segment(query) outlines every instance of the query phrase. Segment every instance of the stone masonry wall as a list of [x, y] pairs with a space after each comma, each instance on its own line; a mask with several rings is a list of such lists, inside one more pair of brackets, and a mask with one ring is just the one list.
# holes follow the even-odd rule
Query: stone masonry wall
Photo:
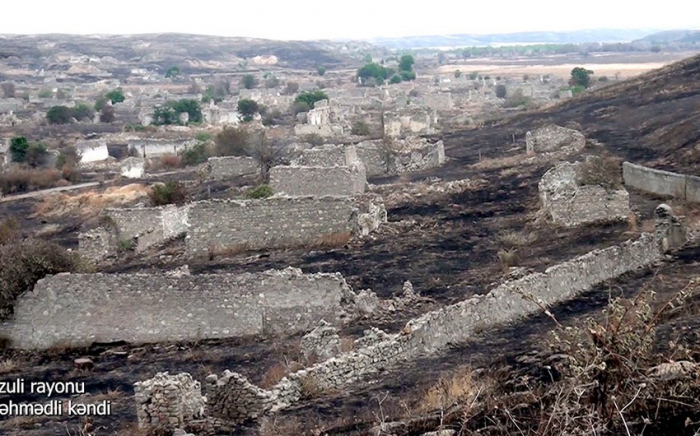
[[347, 197], [274, 197], [262, 200], [220, 200], [196, 202], [190, 206], [189, 221], [192, 225], [186, 239], [187, 253], [193, 256], [207, 256], [220, 251], [247, 249], [278, 248], [319, 244], [323, 242], [323, 236], [353, 233], [357, 232], [357, 208], [354, 201]]
[[[538, 185], [539, 195], [543, 209], [551, 216], [553, 223], [568, 226], [573, 226], [590, 223], [626, 220], [632, 214], [629, 203], [629, 194], [624, 188], [608, 189], [599, 185], [581, 185], [578, 174], [581, 164], [564, 162], [557, 165], [545, 173]], [[595, 162], [595, 158], [591, 156], [591, 162]]]
[[303, 166], [331, 167], [336, 166], [346, 166], [358, 159], [356, 151], [354, 146], [348, 146], [328, 144], [322, 146], [310, 148], [302, 151], [300, 156], [292, 162], [293, 164]]
[[215, 157], [209, 158], [207, 162], [209, 177], [213, 179], [224, 179], [259, 173], [259, 165], [252, 157], [238, 157], [230, 156], [228, 157]]
[[292, 196], [351, 196], [365, 192], [366, 184], [366, 171], [360, 161], [349, 166], [318, 167], [302, 166], [277, 166], [272, 168], [269, 173], [271, 187], [276, 194], [284, 194]]
[[171, 430], [184, 427], [193, 420], [203, 418], [205, 411], [205, 399], [201, 394], [201, 385], [188, 374], [184, 373], [172, 376], [166, 372], [157, 374], [151, 379], [140, 382], [134, 383], [135, 397], [137, 405], [137, 416], [140, 430], [148, 431]]
[[254, 274], [172, 275], [129, 274], [58, 274], [41, 279], [35, 287], [18, 298], [13, 316], [2, 325], [4, 333], [16, 348], [43, 349], [57, 344], [83, 346], [92, 342], [126, 341], [135, 343], [192, 340], [307, 331], [318, 325], [321, 320], [336, 324], [341, 313], [341, 298], [353, 293], [340, 274], [302, 274], [299, 269], [289, 268], [280, 271], [274, 270]]
[[675, 173], [666, 171], [649, 168], [627, 162], [623, 162], [623, 177], [625, 185], [647, 192], [666, 197], [672, 197], [682, 199], [696, 203], [700, 203], [700, 177]]
[[290, 406], [301, 399], [307, 386], [312, 386], [316, 389], [339, 389], [374, 374], [384, 372], [398, 363], [411, 360], [422, 355], [436, 353], [452, 344], [462, 343], [470, 338], [475, 332], [485, 327], [510, 322], [540, 312], [542, 308], [571, 298], [604, 281], [652, 264], [662, 258], [658, 242], [653, 235], [643, 234], [639, 239], [601, 250], [596, 250], [567, 262], [549, 268], [543, 273], [536, 273], [501, 285], [484, 296], [476, 296], [464, 301], [426, 314], [409, 322], [400, 334], [389, 335], [382, 341], [291, 374], [268, 391], [259, 390], [255, 399], [248, 398], [248, 404], [238, 404], [240, 397], [235, 390], [226, 392], [232, 400], [228, 404], [209, 408], [209, 416], [223, 420], [228, 408], [235, 407], [254, 410], [264, 409], [266, 413], [273, 413]]
[[137, 208], [113, 208], [105, 209], [104, 214], [115, 226], [117, 233], [116, 237], [117, 241], [132, 240], [136, 241], [135, 251], [143, 251], [155, 245], [161, 244], [167, 240], [187, 232], [188, 226], [188, 212], [189, 206], [178, 207], [173, 205], [169, 205], [161, 207]]

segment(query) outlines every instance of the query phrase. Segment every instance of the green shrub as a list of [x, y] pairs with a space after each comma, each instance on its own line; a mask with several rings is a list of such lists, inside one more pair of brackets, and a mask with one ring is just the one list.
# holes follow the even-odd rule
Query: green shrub
[[187, 200], [187, 190], [180, 182], [174, 181], [170, 181], [164, 184], [154, 185], [151, 189], [148, 194], [153, 206], [160, 206], [170, 204], [184, 204]]
[[250, 134], [245, 130], [241, 128], [225, 127], [215, 138], [215, 148], [217, 156], [249, 156], [249, 146]]
[[206, 149], [206, 145], [202, 142], [198, 142], [192, 147], [187, 149], [181, 153], [180, 158], [180, 163], [185, 166], [192, 166], [200, 164], [206, 162], [208, 158], [208, 153]]
[[328, 98], [327, 94], [320, 90], [311, 91], [303, 92], [299, 95], [298, 95], [294, 101], [294, 103], [302, 103], [306, 104], [309, 109], [313, 108], [315, 103]]
[[370, 134], [370, 130], [369, 125], [365, 122], [361, 120], [357, 120], [359, 121], [354, 122], [351, 128], [351, 134], [359, 136], [367, 136]]
[[402, 80], [401, 76], [394, 74], [396, 75], [392, 76], [389, 83], [393, 84], [397, 84], [402, 82]]
[[272, 189], [269, 185], [264, 184], [257, 187], [247, 190], [244, 195], [244, 198], [249, 199], [261, 199], [271, 197], [274, 193]]

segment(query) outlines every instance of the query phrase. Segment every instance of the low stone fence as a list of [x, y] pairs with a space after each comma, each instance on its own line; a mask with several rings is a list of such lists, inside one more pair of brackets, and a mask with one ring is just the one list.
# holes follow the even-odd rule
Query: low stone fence
[[623, 162], [623, 177], [625, 185], [650, 193], [665, 197], [671, 197], [680, 199], [695, 203], [700, 203], [700, 177], [687, 175], [649, 168], [628, 162]]
[[546, 307], [572, 298], [605, 281], [658, 262], [664, 257], [664, 250], [676, 248], [685, 242], [684, 237], [669, 235], [670, 228], [680, 231], [667, 205], [662, 205], [657, 210], [657, 234], [642, 234], [639, 239], [604, 249], [596, 250], [563, 263], [549, 268], [544, 273], [536, 273], [502, 284], [485, 295], [480, 295], [426, 314], [407, 323], [400, 333], [379, 336], [379, 340], [368, 340], [366, 346], [289, 375], [267, 391], [253, 385], [243, 376], [226, 371], [222, 376], [211, 375], [207, 379], [206, 387], [207, 403], [207, 417], [213, 425], [220, 426], [226, 423], [230, 425], [287, 408], [309, 395], [310, 390], [317, 391], [340, 389], [375, 374], [386, 372], [397, 364], [439, 352], [452, 344], [463, 343], [483, 328], [516, 321], [540, 312]]

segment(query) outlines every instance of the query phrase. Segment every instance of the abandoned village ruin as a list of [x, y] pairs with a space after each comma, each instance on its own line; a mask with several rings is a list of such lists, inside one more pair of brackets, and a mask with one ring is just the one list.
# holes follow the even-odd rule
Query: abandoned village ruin
[[[665, 416], [684, 417], [683, 431], [700, 431], [700, 418], [684, 409], [696, 405], [697, 352], [683, 340], [694, 337], [700, 231], [697, 105], [700, 57], [680, 60], [688, 41], [600, 44], [546, 44], [506, 47], [392, 49], [362, 41], [279, 41], [172, 34], [126, 36], [0, 36], [0, 75], [0, 380], [82, 382], [88, 393], [57, 393], [51, 400], [113, 405], [111, 416], [0, 416], [0, 434], [38, 436], [45, 434], [184, 436], [360, 435], [429, 436], [528, 434], [581, 420], [596, 434], [634, 433], [680, 427]], [[32, 392], [0, 394], [0, 404], [38, 404], [47, 399]], [[632, 62], [670, 65], [643, 74], [609, 71]], [[642, 402], [657, 404], [660, 418], [639, 412]], [[673, 397], [663, 383], [686, 389]], [[585, 69], [595, 60], [605, 74]]]

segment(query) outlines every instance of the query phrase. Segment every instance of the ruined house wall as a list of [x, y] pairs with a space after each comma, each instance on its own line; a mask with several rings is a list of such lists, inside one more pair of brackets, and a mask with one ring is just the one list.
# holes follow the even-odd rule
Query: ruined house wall
[[362, 162], [366, 169], [367, 177], [372, 177], [386, 175], [391, 175], [424, 170], [437, 167], [443, 164], [445, 160], [444, 144], [441, 140], [434, 144], [426, 143], [422, 144], [418, 147], [413, 147], [409, 150], [397, 152], [385, 145], [380, 141], [364, 141], [356, 145], [356, 152], [358, 157]]
[[354, 146], [348, 146], [329, 144], [308, 149], [302, 151], [300, 156], [294, 162], [294, 164], [302, 166], [332, 167], [335, 166], [346, 166], [357, 160], [358, 160], [357, 153]]
[[137, 243], [134, 248], [138, 251], [142, 251], [154, 245], [161, 243], [165, 240], [161, 207], [155, 207], [153, 208], [111, 208], [105, 209], [104, 214], [111, 222], [117, 231], [117, 241], [123, 241], [136, 239]]
[[191, 375], [184, 373], [172, 376], [166, 372], [156, 374], [153, 378], [134, 384], [135, 398], [137, 405], [137, 416], [140, 429], [145, 431], [172, 430], [183, 427], [193, 420], [203, 418], [205, 411], [205, 399], [201, 394], [201, 387], [200, 383], [192, 379]]
[[533, 132], [526, 133], [526, 148], [528, 153], [532, 153], [553, 152], [565, 148], [573, 150], [582, 150], [585, 146], [586, 139], [584, 135], [576, 130], [554, 125], [550, 125], [538, 129]]
[[363, 165], [359, 162], [351, 166], [318, 167], [302, 166], [280, 166], [274, 167], [269, 171], [271, 189], [276, 193], [294, 196], [351, 196], [365, 192], [366, 184], [366, 173]]
[[647, 192], [666, 197], [672, 197], [686, 200], [692, 202], [700, 203], [700, 177], [675, 173], [667, 171], [653, 169], [627, 162], [623, 162], [623, 177], [625, 185]]
[[278, 197], [261, 200], [219, 200], [196, 202], [191, 205], [189, 215], [190, 229], [186, 241], [188, 254], [194, 256], [205, 256], [221, 251], [245, 249], [280, 248], [319, 244], [325, 235], [334, 235], [352, 233], [357, 230], [357, 209], [354, 201], [347, 197], [296, 197], [292, 198]]
[[207, 162], [209, 177], [213, 179], [224, 179], [255, 174], [260, 171], [260, 167], [256, 160], [250, 157], [237, 157], [231, 156], [229, 157], [215, 157], [209, 158]]
[[82, 140], [77, 142], [75, 146], [77, 152], [80, 157], [80, 163], [86, 163], [102, 161], [109, 158], [109, 154], [106, 141], [105, 139], [97, 139], [95, 140]]
[[581, 163], [572, 163], [564, 162], [557, 165], [545, 173], [538, 185], [540, 199], [542, 203], [542, 208], [551, 216], [553, 223], [568, 226], [573, 226], [591, 223], [627, 220], [632, 213], [629, 204], [629, 193], [623, 188], [611, 189], [598, 185], [581, 185], [578, 173], [581, 167]]
[[285, 334], [308, 330], [316, 326], [322, 319], [330, 323], [336, 323], [341, 310], [341, 296], [351, 291], [340, 274], [303, 274], [297, 269], [289, 268], [285, 270], [250, 274], [181, 275], [119, 274], [60, 274], [46, 277], [18, 298], [13, 315], [3, 326], [4, 333], [16, 348], [42, 349], [57, 345], [81, 346], [94, 342], [128, 341], [133, 343], [193, 340], [267, 334]]
[[145, 139], [135, 140], [133, 139], [129, 141], [129, 148], [134, 149], [139, 152], [140, 156], [144, 158], [150, 158], [161, 157], [168, 154], [177, 155], [195, 144], [195, 140], [179, 140], [157, 139]]
[[[338, 389], [358, 381], [370, 375], [385, 371], [397, 363], [442, 350], [450, 344], [462, 343], [467, 340], [477, 331], [490, 326], [510, 322], [540, 312], [542, 307], [569, 299], [604, 281], [654, 263], [662, 258], [656, 238], [650, 234], [643, 234], [639, 239], [601, 250], [596, 250], [567, 262], [549, 268], [543, 273], [536, 273], [501, 285], [484, 296], [476, 296], [464, 301], [426, 314], [409, 322], [400, 334], [391, 335], [383, 341], [291, 374], [270, 390], [262, 392], [245, 407], [257, 410], [262, 407], [268, 414], [288, 407], [298, 401], [303, 395], [305, 385], [311, 385], [319, 389]], [[212, 407], [209, 412], [213, 417], [225, 419], [225, 409], [221, 407]], [[230, 387], [227, 394], [235, 406], [239, 387]]]

